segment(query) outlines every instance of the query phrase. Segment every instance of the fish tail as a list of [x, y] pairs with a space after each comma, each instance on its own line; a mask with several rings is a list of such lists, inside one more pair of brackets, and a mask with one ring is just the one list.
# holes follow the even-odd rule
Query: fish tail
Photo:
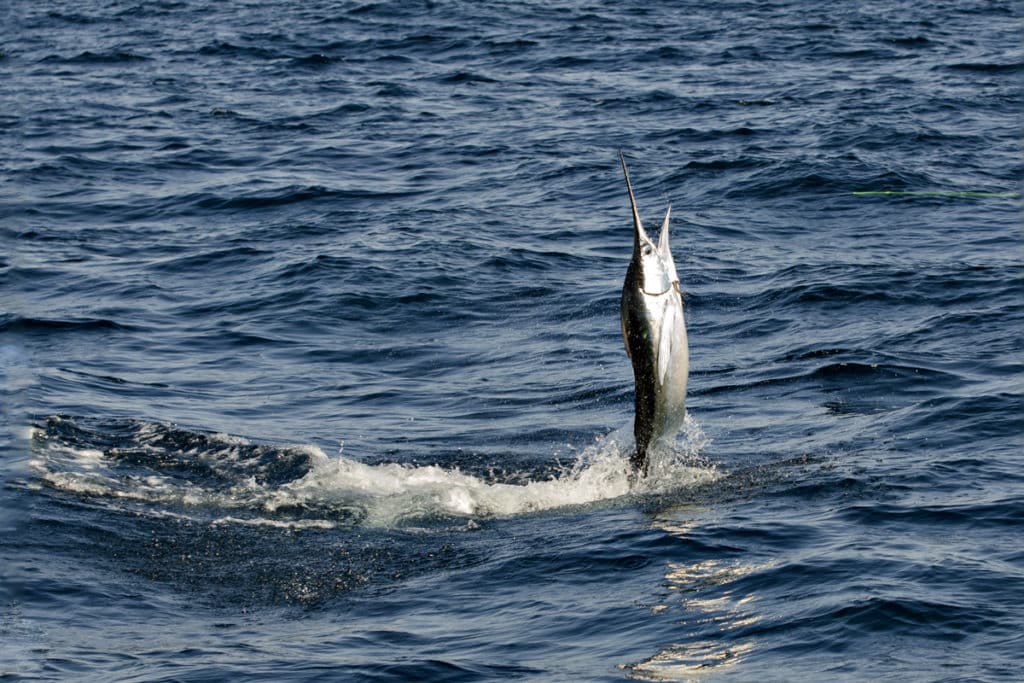
[[647, 449], [637, 446], [630, 457], [630, 462], [632, 466], [634, 475], [640, 477], [646, 476], [648, 471], [648, 462]]

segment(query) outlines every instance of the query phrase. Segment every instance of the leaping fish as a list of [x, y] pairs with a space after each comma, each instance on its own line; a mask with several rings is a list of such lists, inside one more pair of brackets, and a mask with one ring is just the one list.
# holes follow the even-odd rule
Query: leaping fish
[[669, 245], [669, 221], [671, 205], [666, 211], [657, 244], [649, 237], [641, 221], [624, 156], [620, 151], [620, 158], [632, 210], [634, 233], [633, 255], [626, 273], [621, 302], [621, 325], [627, 353], [632, 363], [635, 382], [635, 411], [634, 426], [635, 450], [630, 458], [635, 474], [645, 476], [649, 467], [648, 451], [660, 440], [672, 440], [685, 419], [685, 403], [688, 374], [688, 348], [681, 289]]

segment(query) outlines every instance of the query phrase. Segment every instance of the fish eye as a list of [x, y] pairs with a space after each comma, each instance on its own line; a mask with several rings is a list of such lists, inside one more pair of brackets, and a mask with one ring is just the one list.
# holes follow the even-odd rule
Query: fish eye
[[652, 251], [651, 247], [645, 245], [643, 248], [643, 255], [647, 256], [651, 255]]

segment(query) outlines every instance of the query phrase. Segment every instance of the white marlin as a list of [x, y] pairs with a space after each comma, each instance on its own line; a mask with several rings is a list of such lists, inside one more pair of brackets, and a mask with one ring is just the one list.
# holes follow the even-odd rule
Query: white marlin
[[619, 152], [632, 210], [634, 229], [634, 244], [632, 257], [626, 273], [621, 302], [621, 325], [627, 353], [632, 362], [635, 381], [635, 411], [634, 426], [635, 450], [630, 459], [635, 472], [642, 476], [648, 472], [648, 450], [660, 440], [672, 440], [685, 419], [685, 403], [688, 374], [688, 348], [681, 291], [669, 244], [669, 219], [671, 206], [666, 212], [656, 245], [647, 234], [640, 219], [624, 156]]

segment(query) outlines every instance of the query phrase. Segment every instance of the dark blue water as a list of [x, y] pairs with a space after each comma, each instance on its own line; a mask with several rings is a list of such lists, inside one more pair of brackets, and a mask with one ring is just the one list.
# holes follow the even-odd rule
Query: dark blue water
[[[160, 2], [12, 2], [4, 5], [0, 49], [0, 365], [4, 377], [0, 464], [0, 677], [5, 680], [184, 681], [257, 680], [707, 680], [1020, 681], [1024, 634], [1024, 391], [1021, 91], [1024, 75], [1020, 6], [1009, 2], [746, 3]], [[619, 292], [631, 249], [630, 212], [616, 154], [626, 151], [644, 219], [655, 225], [671, 202], [673, 248], [685, 292], [691, 350], [690, 417], [674, 448], [658, 455], [649, 480], [629, 486], [632, 377], [619, 332]]]

